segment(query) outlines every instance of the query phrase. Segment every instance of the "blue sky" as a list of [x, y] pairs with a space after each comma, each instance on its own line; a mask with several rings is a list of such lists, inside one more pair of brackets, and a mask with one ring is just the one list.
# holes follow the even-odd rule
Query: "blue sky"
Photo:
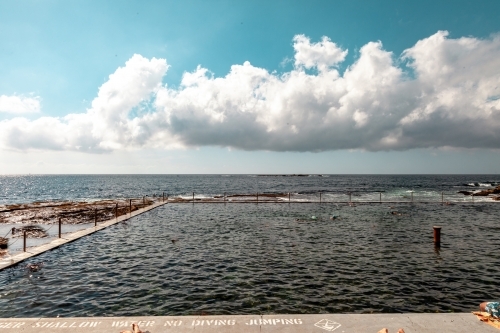
[[[404, 173], [500, 173], [500, 129], [498, 125], [500, 111], [494, 102], [499, 98], [496, 56], [500, 58], [498, 44], [500, 1], [237, 1], [1, 1], [0, 9], [0, 132], [0, 173]], [[339, 60], [326, 62], [333, 81], [337, 72], [341, 79], [362, 57], [375, 57], [379, 49], [393, 61], [391, 68], [375, 67], [373, 77], [359, 78], [355, 82], [374, 80], [372, 86], [360, 89], [359, 98], [343, 106], [357, 104], [350, 111], [354, 120], [351, 125], [332, 116], [326, 120], [308, 115], [316, 107], [323, 116], [323, 101], [290, 106], [294, 111], [265, 106], [252, 117], [236, 118], [231, 112], [250, 101], [242, 101], [242, 95], [230, 95], [231, 107], [217, 104], [207, 121], [202, 109], [193, 112], [196, 97], [208, 93], [213, 100], [204, 100], [205, 106], [223, 102], [217, 96], [232, 93], [231, 81], [188, 94], [182, 82], [185, 72], [192, 73], [200, 66], [207, 78], [226, 78], [233, 65], [251, 64], [252, 78], [256, 75], [268, 85], [262, 99], [267, 101], [278, 91], [289, 88], [292, 92], [280, 101], [309, 98], [300, 85], [275, 87], [269, 82], [300, 72], [318, 79], [322, 60], [309, 52], [317, 46], [319, 51], [348, 52]], [[109, 77], [120, 68], [150, 71], [160, 81], [152, 81], [150, 90], [140, 92], [134, 105], [125, 103], [120, 108], [130, 108], [123, 114], [110, 116], [110, 99], [98, 102], [98, 111], [92, 104], [103, 90], [117, 96], [118, 83], [137, 73], [125, 70], [113, 86]], [[486, 92], [484, 104], [473, 103], [462, 111], [441, 98], [448, 93], [478, 95], [472, 87], [457, 93], [464, 81]], [[383, 107], [400, 94], [408, 94], [399, 105], [409, 105], [404, 115], [390, 124], [379, 125], [392, 111]], [[105, 125], [90, 124], [98, 113], [116, 121], [135, 120], [141, 124], [125, 124], [128, 132]], [[436, 55], [445, 54], [438, 63], [456, 72], [434, 77], [425, 71]], [[400, 57], [404, 51], [415, 47], [419, 41], [434, 41], [442, 43], [433, 49], [424, 43], [407, 58]], [[351, 94], [330, 95], [329, 106], [352, 95], [352, 87], [348, 84], [342, 87]], [[392, 83], [385, 90], [366, 97], [383, 83], [375, 81], [387, 74]], [[87, 113], [88, 119], [76, 123], [62, 117]], [[327, 81], [316, 82], [310, 94], [331, 87]], [[289, 133], [282, 129], [287, 118], [298, 120]], [[162, 104], [158, 102], [161, 94], [178, 94]], [[414, 102], [423, 92], [430, 96], [427, 101]], [[93, 135], [73, 137], [71, 133], [91, 131]], [[453, 82], [431, 87], [428, 81]], [[150, 129], [167, 118], [164, 128]], [[135, 135], [145, 128], [150, 131], [149, 136]], [[340, 135], [328, 137], [328, 126]], [[258, 69], [267, 70], [266, 77], [255, 74]], [[401, 92], [391, 95], [386, 91], [397, 87]], [[148, 114], [157, 114], [154, 120], [141, 119]], [[370, 48], [365, 46], [378, 40], [382, 44]], [[165, 63], [152, 64], [152, 58], [163, 59]], [[362, 109], [375, 103], [382, 104], [372, 109]], [[307, 49], [299, 60], [301, 45]], [[423, 111], [427, 106], [437, 104], [435, 109]], [[415, 79], [412, 87], [400, 87]], [[307, 40], [293, 39], [302, 34]], [[401, 74], [388, 74], [396, 68]], [[324, 35], [329, 41], [320, 45]], [[275, 112], [284, 112], [278, 120]], [[441, 30], [448, 34], [435, 36]], [[164, 91], [158, 93], [158, 82]], [[289, 142], [291, 133], [297, 137]], [[464, 65], [461, 71], [456, 62]], [[108, 137], [103, 132], [116, 134]]]

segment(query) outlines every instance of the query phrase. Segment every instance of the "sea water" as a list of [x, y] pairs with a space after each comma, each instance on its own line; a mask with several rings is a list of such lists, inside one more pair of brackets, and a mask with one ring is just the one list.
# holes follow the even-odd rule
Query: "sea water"
[[[381, 196], [383, 201], [411, 201], [412, 192], [414, 201], [441, 201], [441, 195], [447, 201], [456, 201], [460, 202], [471, 201], [471, 197], [457, 192], [462, 190], [475, 191], [491, 188], [500, 184], [500, 175], [296, 175], [292, 176], [288, 175], [25, 175], [23, 176], [0, 176], [0, 204], [28, 203], [35, 201], [58, 200], [89, 200], [140, 197], [164, 192], [171, 197], [191, 198], [194, 191], [196, 198], [208, 198], [225, 194], [286, 193], [294, 194], [292, 199], [297, 201], [318, 200], [321, 192], [323, 201], [347, 201], [351, 193], [351, 201], [379, 201]], [[475, 201], [482, 200], [490, 201], [490, 198], [474, 197]]]

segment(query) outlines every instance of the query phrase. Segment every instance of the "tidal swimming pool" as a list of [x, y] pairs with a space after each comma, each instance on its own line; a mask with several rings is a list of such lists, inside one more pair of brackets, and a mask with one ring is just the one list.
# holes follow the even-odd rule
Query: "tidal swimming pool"
[[[494, 203], [466, 204], [445, 206], [437, 204], [360, 204], [355, 207], [331, 204], [169, 204], [96, 233], [0, 272], [0, 317], [112, 316], [224, 314], [430, 312], [458, 312], [475, 310], [481, 301], [500, 298], [497, 279], [500, 275], [500, 257], [498, 251], [500, 244], [500, 205]], [[442, 243], [439, 250], [433, 246], [432, 225], [442, 225]], [[30, 271], [26, 266], [35, 263], [43, 263], [38, 271]]]

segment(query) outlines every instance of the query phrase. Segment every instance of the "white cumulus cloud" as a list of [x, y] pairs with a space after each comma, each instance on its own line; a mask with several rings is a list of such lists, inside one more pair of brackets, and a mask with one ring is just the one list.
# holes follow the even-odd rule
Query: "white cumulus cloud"
[[84, 114], [69, 114], [63, 117], [44, 117], [31, 121], [25, 118], [17, 118], [0, 121], [0, 143], [4, 148], [24, 150], [35, 149], [66, 150], [101, 152], [125, 148], [134, 144], [140, 145], [147, 143], [147, 138], [152, 139], [150, 133], [144, 133], [144, 128], [137, 127], [136, 122], [146, 117], [130, 117], [131, 111], [141, 103], [149, 101], [161, 85], [161, 80], [168, 68], [166, 61], [162, 59], [154, 59], [149, 60], [139, 55], [135, 55], [127, 61], [124, 67], [118, 68], [100, 88], [97, 96], [92, 102], [92, 107]]
[[64, 117], [43, 117], [32, 121], [21, 117], [0, 121], [0, 144], [5, 149], [23, 150], [40, 149], [103, 152], [113, 150], [144, 148], [165, 148], [208, 145], [247, 150], [293, 151], [320, 151], [346, 149], [381, 150], [399, 150], [442, 147], [467, 148], [500, 148], [500, 36], [483, 39], [469, 37], [453, 39], [443, 30], [421, 40], [398, 56], [384, 49], [381, 42], [369, 42], [360, 49], [355, 61], [341, 73], [337, 66], [344, 61], [348, 52], [325, 37], [316, 44], [304, 35], [294, 36], [293, 43], [295, 66], [291, 71], [279, 74], [254, 66], [249, 62], [233, 65], [224, 77], [215, 77], [208, 69], [198, 66], [194, 71], [185, 73], [178, 88], [169, 88], [161, 83], [169, 69], [165, 59], [148, 59], [136, 54], [113, 73], [101, 87], [89, 110], [82, 114], [70, 114]]
[[321, 42], [311, 44], [310, 39], [304, 35], [296, 35], [293, 40], [294, 41], [295, 59], [295, 66], [303, 66], [309, 69], [315, 67], [319, 70], [323, 71], [344, 61], [345, 57], [349, 51], [343, 50], [334, 43], [327, 37], [323, 37]]
[[35, 113], [40, 111], [40, 97], [26, 97], [14, 95], [10, 96], [6, 95], [0, 95], [0, 112], [9, 113], [19, 114], [30, 113]]

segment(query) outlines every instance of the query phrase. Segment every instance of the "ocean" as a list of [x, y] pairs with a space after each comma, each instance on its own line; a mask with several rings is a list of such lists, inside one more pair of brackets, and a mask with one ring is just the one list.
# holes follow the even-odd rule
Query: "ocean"
[[[460, 191], [478, 191], [500, 185], [500, 175], [86, 175], [25, 175], [23, 176], [0, 176], [0, 204], [28, 203], [36, 201], [59, 200], [90, 200], [138, 197], [166, 192], [171, 197], [177, 196], [190, 198], [194, 192], [196, 198], [207, 198], [219, 195], [263, 193], [295, 193], [294, 200], [319, 200], [319, 192], [325, 201], [346, 201], [350, 192], [353, 201], [379, 201], [381, 192], [384, 201], [410, 201], [412, 192], [415, 201], [440, 201], [442, 193], [446, 201], [469, 202], [472, 198], [456, 192]], [[487, 198], [476, 197], [475, 200], [491, 200]]]

